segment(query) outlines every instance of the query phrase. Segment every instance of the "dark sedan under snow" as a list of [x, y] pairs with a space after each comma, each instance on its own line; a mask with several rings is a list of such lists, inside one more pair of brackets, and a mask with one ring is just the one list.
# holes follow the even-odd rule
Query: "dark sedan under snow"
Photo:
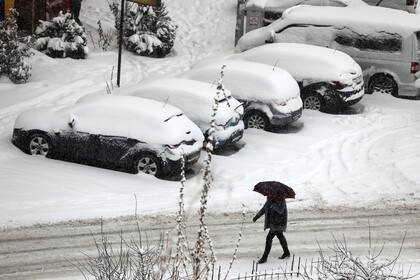
[[89, 165], [134, 173], [141, 172], [159, 177], [180, 172], [182, 156], [187, 168], [198, 161], [203, 140], [203, 136], [199, 128], [187, 118], [177, 108], [154, 101], [140, 98], [125, 96], [113, 96], [105, 95], [102, 98], [64, 108], [38, 108], [21, 114], [16, 121], [13, 136], [12, 142], [25, 153]]

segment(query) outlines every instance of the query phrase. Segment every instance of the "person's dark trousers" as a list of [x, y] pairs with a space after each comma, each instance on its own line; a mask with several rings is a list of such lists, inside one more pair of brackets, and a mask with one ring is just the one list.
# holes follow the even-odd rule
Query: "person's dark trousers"
[[72, 13], [73, 17], [78, 24], [81, 25], [83, 25], [82, 24], [79, 18], [81, 7], [81, 0], [72, 0], [71, 9], [72, 9]]
[[287, 242], [284, 236], [283, 232], [279, 231], [274, 231], [274, 232], [270, 230], [266, 238], [265, 250], [264, 251], [263, 255], [260, 260], [259, 263], [265, 263], [271, 250], [272, 245], [272, 241], [275, 235], [279, 240], [281, 245], [284, 253], [283, 255], [290, 255]]

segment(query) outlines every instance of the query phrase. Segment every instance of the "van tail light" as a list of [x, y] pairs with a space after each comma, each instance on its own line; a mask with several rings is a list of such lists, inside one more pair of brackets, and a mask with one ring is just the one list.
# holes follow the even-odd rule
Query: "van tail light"
[[412, 74], [416, 73], [420, 70], [420, 66], [418, 62], [411, 62], [411, 67], [410, 69]]

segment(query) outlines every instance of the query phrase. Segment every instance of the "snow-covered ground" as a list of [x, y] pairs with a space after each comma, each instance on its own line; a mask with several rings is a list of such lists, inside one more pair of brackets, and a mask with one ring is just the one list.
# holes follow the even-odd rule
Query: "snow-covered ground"
[[[236, 211], [244, 204], [254, 210], [264, 202], [264, 198], [251, 191], [254, 184], [262, 180], [279, 180], [293, 187], [297, 194], [296, 200], [289, 202], [290, 208], [295, 209], [343, 207], [418, 207], [420, 200], [420, 178], [418, 170], [420, 163], [420, 102], [381, 95], [366, 96], [354, 109], [354, 114], [330, 115], [317, 112], [305, 111], [302, 118], [292, 126], [274, 133], [254, 130], [247, 130], [242, 141], [242, 149], [215, 156], [213, 166], [215, 183], [211, 192], [210, 211]], [[58, 59], [54, 60], [37, 53], [32, 59], [34, 67], [32, 80], [24, 85], [13, 85], [4, 77], [0, 82], [0, 224], [5, 227], [92, 217], [107, 217], [133, 214], [135, 202], [134, 193], [138, 200], [139, 212], [144, 214], [172, 212], [176, 209], [178, 183], [156, 179], [142, 174], [134, 175], [70, 163], [28, 156], [11, 144], [11, 135], [14, 122], [18, 114], [30, 108], [43, 105], [72, 104], [81, 96], [93, 92], [104, 91], [117, 57], [115, 51], [105, 52], [93, 50], [87, 60]], [[122, 86], [135, 85], [146, 77], [178, 73], [190, 68], [194, 63], [203, 58], [232, 51], [235, 21], [235, 0], [206, 2], [189, 0], [185, 1], [168, 1], [169, 12], [179, 26], [178, 37], [173, 54], [163, 59], [143, 58], [124, 52]], [[97, 19], [110, 19], [110, 14], [103, 0], [85, 0], [83, 4], [83, 19], [88, 30], [93, 30]], [[193, 207], [200, 190], [199, 186], [200, 176], [197, 168], [189, 176], [186, 192], [188, 206]]]

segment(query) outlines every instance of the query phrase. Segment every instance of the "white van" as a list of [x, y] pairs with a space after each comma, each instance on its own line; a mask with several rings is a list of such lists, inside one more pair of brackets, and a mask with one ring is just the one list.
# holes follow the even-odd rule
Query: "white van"
[[187, 72], [180, 74], [181, 77], [210, 83], [216, 82], [220, 76], [220, 71], [223, 65], [225, 65], [224, 71], [223, 84], [232, 94], [237, 99], [243, 103], [245, 113], [244, 118], [245, 128], [254, 128], [268, 130], [271, 128], [282, 127], [295, 121], [301, 117], [302, 111], [302, 103], [298, 84], [288, 72], [280, 68], [246, 61], [225, 60], [208, 64], [200, 65]]
[[402, 11], [379, 7], [365, 7], [349, 8], [302, 6], [296, 6], [285, 11], [282, 18], [265, 27], [258, 29], [246, 34], [239, 40], [237, 50], [242, 51], [271, 42], [303, 43], [327, 47], [347, 53], [356, 60], [363, 70], [368, 93], [379, 91], [397, 96], [420, 97], [420, 90], [414, 86], [415, 73], [419, 71], [420, 43], [420, 16]]

